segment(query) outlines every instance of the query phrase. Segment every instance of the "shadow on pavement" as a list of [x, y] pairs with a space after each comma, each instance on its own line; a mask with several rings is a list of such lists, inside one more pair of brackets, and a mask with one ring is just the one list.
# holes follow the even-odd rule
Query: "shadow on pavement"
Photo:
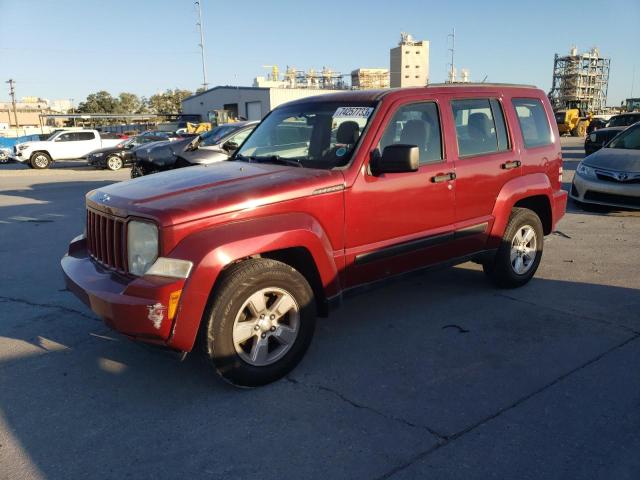
[[47, 478], [107, 477], [174, 478], [188, 475], [233, 478], [374, 478], [415, 455], [487, 420], [591, 359], [635, 336], [631, 329], [640, 329], [640, 319], [627, 313], [640, 310], [640, 296], [635, 289], [537, 279], [519, 290], [497, 290], [489, 285], [478, 270], [462, 267], [413, 275], [348, 300], [343, 309], [329, 319], [320, 321], [312, 347], [303, 363], [286, 379], [256, 390], [237, 390], [223, 383], [193, 356], [183, 363], [141, 347], [107, 331], [101, 323], [75, 312], [50, 307], [44, 316], [21, 302], [0, 301], [0, 309], [13, 318], [2, 327], [1, 336], [27, 344], [31, 352], [0, 361], [0, 409], [13, 439], [36, 470]]

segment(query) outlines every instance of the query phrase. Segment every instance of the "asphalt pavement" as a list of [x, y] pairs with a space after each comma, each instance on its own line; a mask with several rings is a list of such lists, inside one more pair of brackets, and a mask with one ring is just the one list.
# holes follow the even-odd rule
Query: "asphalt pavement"
[[[109, 330], [63, 286], [59, 263], [71, 238], [83, 231], [85, 192], [129, 177], [129, 169], [116, 172], [90, 170], [78, 162], [67, 162], [43, 172], [16, 165], [0, 165], [0, 479], [144, 478], [307, 479], [639, 479], [640, 467], [640, 212], [605, 209], [582, 211], [571, 204], [556, 233], [547, 237], [541, 268], [527, 287], [502, 291], [489, 284], [478, 266], [472, 264], [406, 277], [352, 298], [330, 318], [320, 320], [312, 346], [302, 363], [286, 379], [259, 389], [241, 390], [226, 385], [192, 356], [183, 361], [127, 340]], [[563, 139], [566, 188], [583, 153], [580, 139]]]

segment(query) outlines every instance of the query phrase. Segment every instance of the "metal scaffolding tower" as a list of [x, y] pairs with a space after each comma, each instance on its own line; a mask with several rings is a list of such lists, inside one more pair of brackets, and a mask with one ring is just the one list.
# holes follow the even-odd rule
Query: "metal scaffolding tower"
[[554, 109], [578, 108], [584, 114], [588, 112], [595, 113], [601, 113], [605, 110], [606, 106], [610, 64], [610, 59], [601, 57], [598, 49], [594, 48], [584, 53], [578, 53], [577, 48], [573, 47], [568, 56], [560, 56], [555, 53], [552, 86], [549, 97]]

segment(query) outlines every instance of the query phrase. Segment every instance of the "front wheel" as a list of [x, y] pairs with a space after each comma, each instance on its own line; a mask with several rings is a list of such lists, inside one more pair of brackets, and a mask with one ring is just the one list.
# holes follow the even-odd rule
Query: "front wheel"
[[514, 208], [512, 212], [500, 245], [494, 258], [485, 262], [483, 268], [488, 277], [498, 286], [502, 288], [514, 288], [526, 284], [534, 276], [542, 257], [544, 236], [542, 224], [536, 213], [526, 208]]
[[45, 169], [49, 167], [51, 163], [51, 157], [47, 153], [43, 152], [35, 152], [31, 157], [29, 162], [31, 167], [35, 169]]
[[122, 160], [119, 156], [115, 155], [110, 155], [106, 160], [107, 168], [112, 171], [116, 171], [122, 168], [123, 164]]
[[313, 292], [305, 277], [289, 265], [271, 259], [250, 259], [230, 267], [212, 293], [211, 306], [204, 320], [201, 339], [205, 357], [225, 380], [237, 386], [252, 387], [263, 385], [274, 381], [289, 373], [302, 359], [312, 339], [315, 327], [316, 309]]

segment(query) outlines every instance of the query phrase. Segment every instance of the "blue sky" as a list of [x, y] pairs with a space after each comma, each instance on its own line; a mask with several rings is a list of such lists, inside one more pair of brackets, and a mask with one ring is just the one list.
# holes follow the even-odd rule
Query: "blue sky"
[[[300, 69], [328, 67], [347, 73], [358, 67], [389, 67], [389, 49], [397, 44], [401, 30], [431, 42], [430, 75], [432, 82], [444, 81], [448, 62], [447, 33], [456, 28], [456, 66], [470, 70], [472, 80], [482, 81], [532, 83], [546, 90], [550, 88], [554, 53], [566, 53], [574, 43], [581, 51], [596, 46], [612, 60], [608, 103], [615, 106], [631, 94], [633, 70], [635, 64], [635, 96], [640, 96], [640, 0], [559, 1], [431, 1], [407, 0], [237, 1], [201, 0], [203, 5], [209, 84], [251, 85], [254, 76], [267, 73], [262, 65], [292, 65]], [[48, 98], [74, 98], [76, 104], [93, 91], [104, 89], [116, 94], [124, 90], [147, 96], [167, 88], [195, 89], [202, 83], [195, 8], [190, 0], [66, 0], [62, 1], [0, 0], [0, 60], [1, 100], [8, 98], [7, 78], [15, 79], [18, 96], [38, 96]]]

